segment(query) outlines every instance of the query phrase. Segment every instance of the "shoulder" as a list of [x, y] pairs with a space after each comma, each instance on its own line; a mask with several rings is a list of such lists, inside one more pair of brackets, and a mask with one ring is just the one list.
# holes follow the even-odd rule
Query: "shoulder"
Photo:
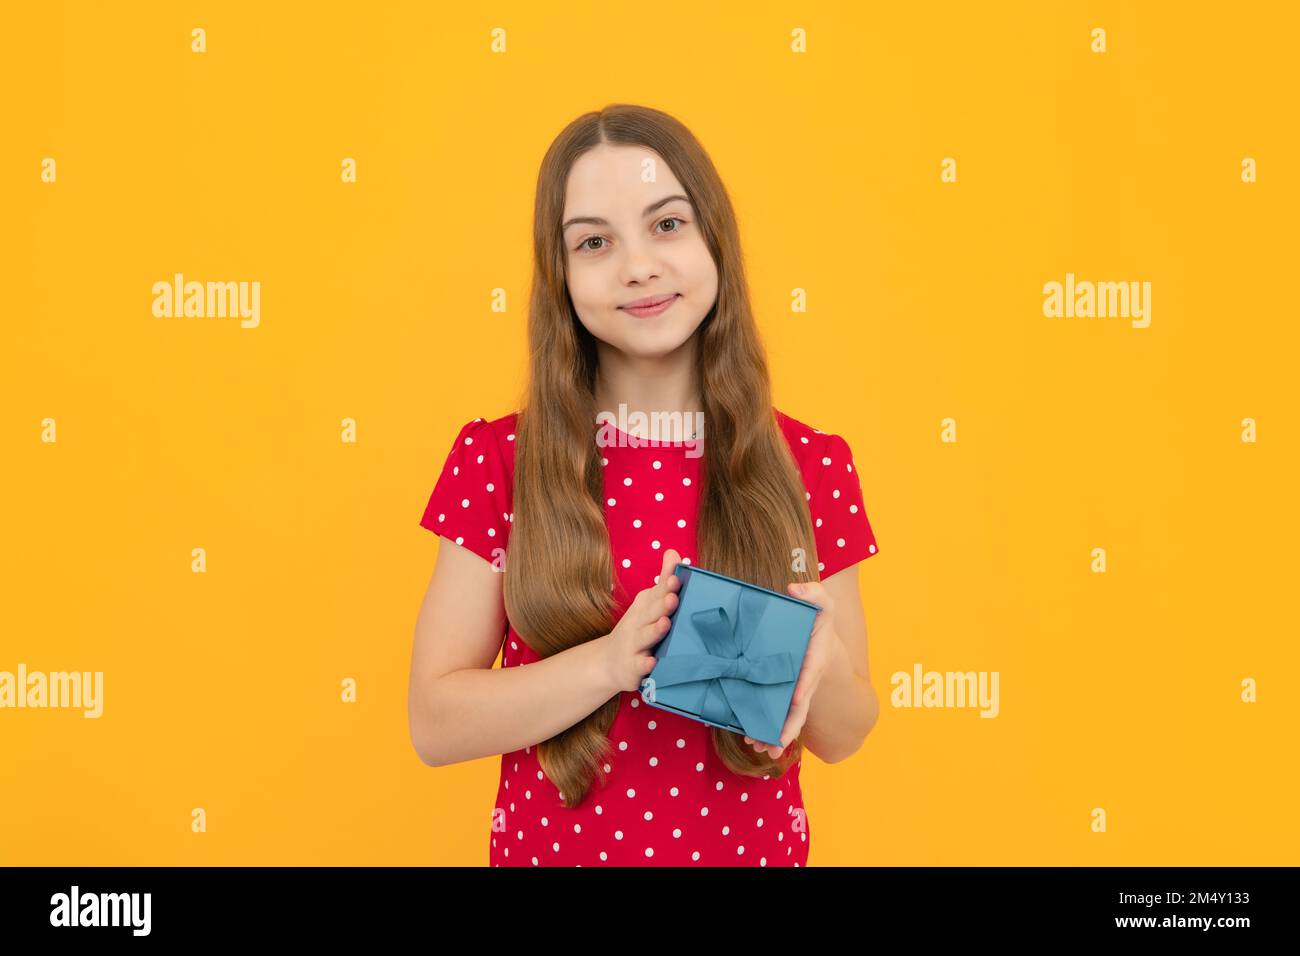
[[847, 443], [840, 435], [827, 432], [792, 417], [779, 409], [774, 408], [774, 413], [799, 468], [810, 488], [821, 475], [821, 470], [839, 461], [842, 468], [852, 460]]
[[492, 458], [504, 464], [508, 470], [513, 471], [514, 454], [516, 441], [515, 428], [519, 413], [515, 411], [496, 418], [478, 417], [462, 425], [454, 443], [453, 452], [481, 463]]

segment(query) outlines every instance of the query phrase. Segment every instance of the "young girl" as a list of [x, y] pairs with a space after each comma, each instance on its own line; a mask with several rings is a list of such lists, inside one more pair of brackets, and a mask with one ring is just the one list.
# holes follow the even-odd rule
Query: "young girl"
[[[535, 198], [534, 275], [529, 318], [530, 371], [519, 411], [493, 420], [477, 418], [460, 428], [420, 522], [443, 539], [415, 632], [409, 700], [412, 742], [423, 760], [433, 767], [502, 753], [488, 861], [496, 865], [804, 865], [811, 833], [798, 779], [804, 747], [829, 763], [853, 754], [875, 723], [879, 706], [870, 679], [856, 564], [877, 551], [848, 444], [773, 408], [766, 361], [749, 302], [736, 221], [723, 184], [701, 145], [676, 119], [651, 109], [616, 104], [578, 118], [560, 134], [543, 159]], [[678, 560], [800, 597], [820, 607], [778, 747], [645, 704], [638, 691], [677, 603]], [[639, 414], [681, 423], [669, 434], [652, 434]]]

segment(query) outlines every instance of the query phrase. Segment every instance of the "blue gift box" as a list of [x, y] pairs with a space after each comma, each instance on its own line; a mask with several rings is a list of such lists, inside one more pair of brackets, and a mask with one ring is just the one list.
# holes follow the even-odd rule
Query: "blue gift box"
[[670, 630], [652, 651], [658, 662], [641, 683], [641, 697], [647, 704], [780, 747], [780, 734], [789, 711], [794, 688], [820, 606], [695, 566], [679, 563], [674, 572], [681, 580], [678, 606], [670, 617]]

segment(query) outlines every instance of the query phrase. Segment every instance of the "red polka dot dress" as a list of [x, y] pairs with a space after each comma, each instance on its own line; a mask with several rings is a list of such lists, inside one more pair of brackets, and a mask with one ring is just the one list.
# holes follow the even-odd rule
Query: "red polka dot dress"
[[[619, 710], [610, 730], [605, 785], [595, 780], [580, 806], [566, 809], [554, 784], [544, 776], [533, 745], [503, 755], [490, 830], [489, 863], [498, 866], [805, 866], [812, 837], [799, 783], [800, 760], [778, 779], [732, 773], [713, 752], [708, 725], [645, 704], [636, 692], [622, 692]], [[601, 448], [604, 477], [604, 509], [616, 575], [629, 597], [655, 583], [666, 548], [675, 548], [687, 564], [695, 558], [695, 530], [703, 453], [689, 442], [649, 444], [615, 428], [618, 444]], [[475, 419], [461, 428], [425, 509], [420, 525], [502, 567], [511, 527], [516, 413], [494, 420]], [[820, 575], [823, 579], [878, 552], [849, 447], [841, 437], [817, 430], [774, 410], [802, 476], [816, 536]], [[503, 639], [503, 667], [524, 666], [540, 659], [511, 626]]]

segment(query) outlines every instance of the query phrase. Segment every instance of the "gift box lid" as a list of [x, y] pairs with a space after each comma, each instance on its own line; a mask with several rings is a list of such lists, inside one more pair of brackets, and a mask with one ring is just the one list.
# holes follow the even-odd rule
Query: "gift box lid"
[[[695, 720], [777, 745], [802, 660], [820, 605], [709, 570], [679, 562], [673, 572], [682, 580], [678, 605], [670, 617], [670, 629], [651, 651], [659, 660], [642, 684], [642, 699], [652, 706], [681, 714]], [[744, 643], [745, 659], [754, 659], [769, 676], [750, 688], [733, 681], [729, 686], [747, 699], [752, 733], [738, 723], [718, 680], [712, 677], [664, 686], [655, 677], [665, 672], [665, 661], [673, 656], [675, 643], [687, 642], [677, 649], [690, 656], [711, 654], [695, 623], [680, 626], [683, 616], [704, 613], [703, 625], [721, 629], [718, 634], [733, 634]], [[765, 638], [756, 649], [753, 644], [760, 634], [740, 634], [738, 630], [747, 614], [772, 622], [775, 617], [789, 639], [785, 644]], [[697, 709], [719, 715], [730, 712], [728, 720], [712, 719]], [[759, 660], [788, 653], [790, 661]], [[783, 671], [791, 676], [775, 684], [773, 675]]]

